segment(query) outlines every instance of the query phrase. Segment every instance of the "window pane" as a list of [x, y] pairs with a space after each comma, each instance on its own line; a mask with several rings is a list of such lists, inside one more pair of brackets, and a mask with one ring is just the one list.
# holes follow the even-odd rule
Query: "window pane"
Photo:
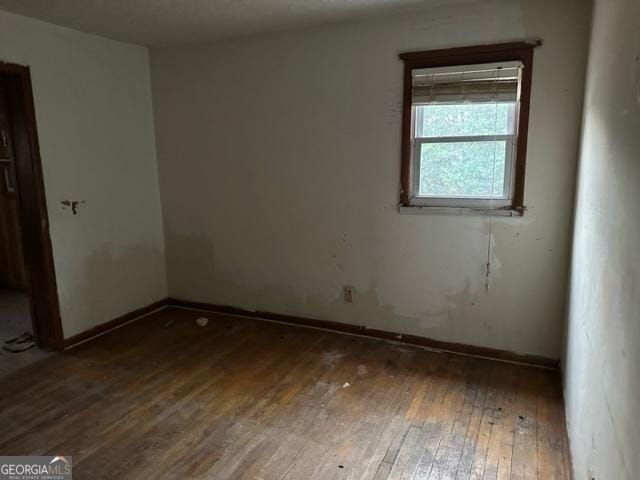
[[489, 135], [500, 135], [513, 133], [513, 122], [510, 113], [514, 111], [515, 102], [509, 103], [492, 103], [488, 104], [476, 103], [445, 105], [424, 105], [416, 106], [416, 137], [435, 137]]
[[423, 143], [420, 147], [419, 196], [501, 197], [504, 195], [504, 185], [506, 141], [471, 141], [469, 142]]

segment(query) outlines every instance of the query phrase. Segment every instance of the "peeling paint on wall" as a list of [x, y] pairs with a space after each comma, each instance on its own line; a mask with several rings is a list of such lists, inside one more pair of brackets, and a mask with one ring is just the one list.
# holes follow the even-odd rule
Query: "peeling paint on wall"
[[[170, 294], [179, 298], [342, 322], [444, 340], [559, 358], [564, 314], [572, 201], [589, 18], [582, 1], [494, 1], [442, 6], [427, 11], [227, 42], [223, 45], [151, 51], [162, 200], [167, 235]], [[490, 238], [487, 217], [417, 216], [398, 214], [402, 66], [397, 52], [543, 37], [544, 46], [536, 50], [525, 198], [529, 210], [522, 218], [494, 219]], [[491, 267], [490, 290], [484, 291], [488, 239]], [[354, 303], [344, 303], [343, 285], [355, 287]], [[246, 63], [262, 73], [260, 83], [246, 75]]]

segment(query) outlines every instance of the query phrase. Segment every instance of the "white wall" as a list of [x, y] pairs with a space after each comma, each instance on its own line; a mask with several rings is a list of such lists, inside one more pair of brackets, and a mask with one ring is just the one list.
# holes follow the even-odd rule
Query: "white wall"
[[636, 479], [640, 473], [640, 423], [637, 410], [640, 403], [640, 226], [638, 210], [640, 203], [640, 3], [636, 0], [596, 0], [589, 63], [577, 200], [570, 296], [568, 338], [565, 362], [565, 394], [568, 426], [576, 479]]
[[[29, 66], [31, 71], [54, 258], [64, 334], [68, 337], [165, 297], [167, 292], [161, 212], [158, 185], [148, 59], [148, 51], [144, 48], [120, 43], [0, 11], [0, 60]], [[60, 204], [64, 199], [85, 201], [75, 216]]]
[[[445, 340], [560, 358], [564, 318], [570, 230], [590, 8], [590, 1], [476, 1], [392, 17], [193, 47], [152, 50], [151, 59], [157, 143], [168, 258], [169, 291], [173, 297], [352, 323]], [[484, 283], [489, 221], [487, 217], [411, 216], [398, 214], [402, 66], [396, 55], [402, 51], [525, 39], [540, 36], [546, 45], [536, 50], [525, 200], [530, 210], [521, 219], [493, 219], [492, 285], [486, 293]], [[355, 304], [342, 302], [342, 285], [356, 286]]]

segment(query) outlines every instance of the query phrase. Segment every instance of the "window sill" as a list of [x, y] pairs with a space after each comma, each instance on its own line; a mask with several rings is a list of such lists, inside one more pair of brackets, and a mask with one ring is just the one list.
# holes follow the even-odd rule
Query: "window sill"
[[470, 216], [489, 216], [512, 217], [522, 216], [525, 209], [496, 209], [477, 207], [443, 207], [439, 206], [399, 205], [398, 210], [400, 214], [411, 215], [447, 215]]

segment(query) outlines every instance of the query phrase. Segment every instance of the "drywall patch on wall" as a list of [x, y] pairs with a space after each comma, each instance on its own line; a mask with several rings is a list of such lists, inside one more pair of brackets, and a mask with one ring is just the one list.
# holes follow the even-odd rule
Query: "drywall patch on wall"
[[[71, 262], [61, 270], [60, 274], [67, 275], [74, 280], [59, 287], [59, 299], [62, 310], [65, 314], [63, 321], [65, 336], [69, 337], [118, 317], [124, 314], [163, 299], [162, 292], [165, 286], [164, 252], [157, 248], [151, 248], [145, 245], [122, 248], [115, 248], [113, 244], [107, 242], [87, 257]], [[118, 292], [118, 299], [114, 302], [114, 292]], [[121, 288], [124, 281], [127, 285], [126, 289]]]
[[[488, 0], [462, 5], [450, 5], [414, 13], [195, 47], [152, 50], [151, 59], [163, 214], [170, 236], [196, 236], [204, 251], [207, 240], [215, 253], [213, 269], [205, 261], [206, 275], [195, 262], [180, 262], [181, 248], [169, 248], [170, 295], [185, 299], [364, 325], [449, 341], [559, 358], [565, 305], [571, 211], [589, 20], [583, 1]], [[489, 250], [488, 218], [398, 214], [402, 80], [401, 51], [518, 40], [540, 36], [546, 44], [536, 50], [525, 201], [529, 209], [522, 219], [494, 219]], [[484, 289], [488, 249], [493, 269], [489, 291]], [[354, 303], [343, 302], [343, 286], [355, 286]]]
[[[64, 336], [70, 336], [167, 296], [162, 217], [161, 217], [147, 50], [0, 11], [0, 60], [30, 66], [50, 229]], [[72, 214], [72, 201], [85, 201], [76, 205], [76, 215]], [[69, 208], [62, 209], [62, 201], [69, 201]], [[111, 261], [120, 268], [112, 268]]]
[[568, 315], [567, 342], [564, 363], [564, 375], [568, 433], [572, 449], [575, 478], [618, 479], [635, 479], [640, 469], [637, 447], [640, 443], [640, 422], [635, 421], [640, 400], [640, 279], [640, 224], [637, 220], [637, 207], [640, 203], [640, 136], [640, 105], [637, 101], [638, 59], [640, 52], [640, 4], [632, 0], [596, 0], [587, 78], [577, 200]]

